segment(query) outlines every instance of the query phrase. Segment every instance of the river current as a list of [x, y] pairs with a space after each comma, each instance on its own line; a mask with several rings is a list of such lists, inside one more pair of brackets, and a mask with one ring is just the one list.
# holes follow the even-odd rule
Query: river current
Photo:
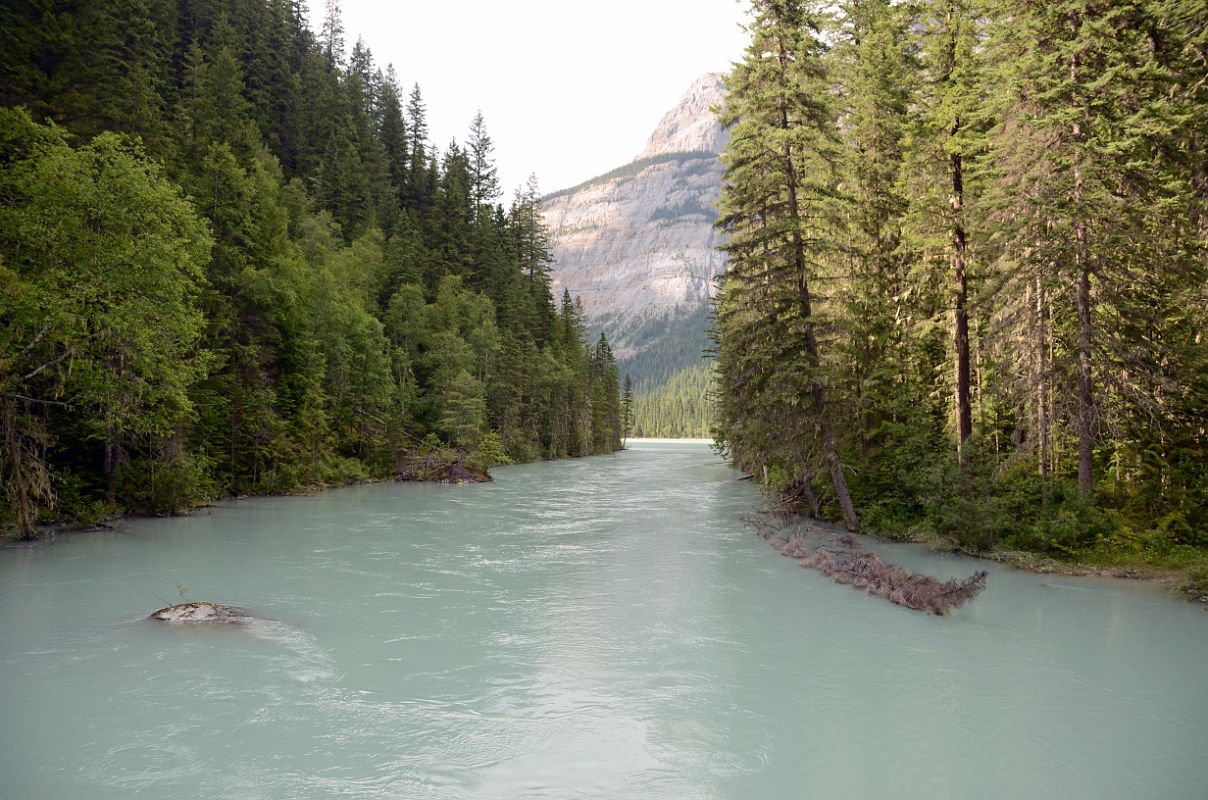
[[[0, 550], [0, 799], [7, 800], [366, 798], [656, 798], [670, 800], [778, 800], [782, 798], [1208, 798], [1208, 614], [1145, 584], [1029, 574], [908, 546], [875, 545], [885, 559], [946, 578], [989, 569], [988, 588], [973, 603], [941, 619], [863, 595], [779, 556], [744, 523], [760, 503], [756, 491], [701, 444], [639, 443], [615, 456], [499, 468], [491, 485], [378, 484], [340, 489], [305, 497], [237, 500], [182, 518], [125, 521], [115, 533], [61, 535], [54, 544]], [[168, 626], [145, 616], [182, 596], [240, 606], [255, 617], [247, 626]]]

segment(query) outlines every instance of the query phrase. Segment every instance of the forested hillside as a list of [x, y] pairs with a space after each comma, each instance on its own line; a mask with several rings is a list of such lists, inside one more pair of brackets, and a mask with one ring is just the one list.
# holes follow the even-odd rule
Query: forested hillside
[[548, 239], [540, 221], [535, 178], [504, 208], [490, 138], [481, 114], [468, 125], [468, 139], [439, 151], [429, 139], [420, 89], [404, 90], [392, 68], [381, 69], [360, 39], [348, 53], [337, 3], [329, 1], [315, 36], [297, 0], [121, 0], [117, 2], [5, 3], [0, 11], [0, 199], [0, 520], [31, 536], [37, 523], [58, 516], [91, 520], [119, 510], [168, 514], [222, 494], [280, 492], [395, 473], [416, 454], [490, 464], [612, 451], [620, 446], [620, 398], [614, 359], [606, 339], [588, 344], [580, 307], [566, 294], [558, 307], [550, 293]]
[[[618, 371], [632, 380], [635, 393], [633, 407], [633, 435], [641, 437], [706, 438], [711, 436], [713, 365], [706, 361], [711, 313], [706, 304], [684, 313], [670, 312], [663, 317], [641, 320], [626, 331], [625, 338], [639, 349], [633, 354], [618, 361]], [[600, 321], [614, 330], [613, 323], [607, 316]]]
[[676, 438], [708, 438], [712, 433], [715, 397], [715, 380], [713, 364], [699, 364], [681, 370], [653, 389], [635, 394], [632, 403], [632, 422], [631, 435], [638, 437]]
[[886, 531], [935, 530], [964, 547], [1016, 546], [1062, 554], [1180, 556], [1208, 546], [1208, 267], [1208, 44], [1203, 3], [1174, 0], [1023, 2], [1016, 0], [931, 0], [916, 4], [855, 0], [834, 5], [756, 0], [749, 51], [728, 80], [726, 123], [731, 129], [720, 225], [729, 235], [729, 264], [719, 305], [720, 438], [735, 461], [815, 513]]

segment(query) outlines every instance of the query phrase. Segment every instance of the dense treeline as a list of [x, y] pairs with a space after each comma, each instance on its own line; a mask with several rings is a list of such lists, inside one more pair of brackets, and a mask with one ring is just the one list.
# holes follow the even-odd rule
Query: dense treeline
[[849, 0], [836, 6], [797, 0], [755, 0], [750, 48], [729, 78], [725, 121], [732, 130], [719, 225], [728, 233], [729, 270], [719, 298], [719, 438], [735, 461], [814, 512], [888, 531], [936, 530], [968, 548], [1009, 545], [1060, 552], [1177, 555], [1208, 544], [1208, 347], [1204, 340], [1208, 311], [1208, 54], [1203, 3], [1175, 0], [1032, 2], [1028, 0]]
[[618, 361], [618, 370], [631, 380], [634, 391], [632, 435], [640, 437], [687, 438], [709, 438], [712, 428], [711, 390], [713, 383], [712, 368], [706, 365], [706, 348], [712, 312], [706, 304], [686, 312], [679, 308], [626, 325], [606, 317], [596, 322], [607, 327], [617, 339], [637, 351]]
[[619, 369], [633, 379], [635, 390], [639, 392], [652, 391], [672, 378], [686, 368], [703, 365], [706, 357], [704, 350], [708, 346], [711, 312], [708, 305], [703, 304], [694, 309], [676, 308], [666, 312], [626, 323], [606, 315], [596, 322], [613, 333], [614, 341], [620, 341], [635, 352], [619, 360]]
[[632, 435], [639, 437], [674, 438], [708, 438], [713, 428], [714, 369], [711, 365], [699, 364], [682, 370], [652, 390], [635, 393], [632, 405]]
[[463, 145], [452, 141], [441, 154], [429, 140], [419, 87], [405, 94], [392, 69], [380, 70], [360, 40], [347, 54], [338, 5], [329, 0], [318, 37], [297, 0], [123, 0], [118, 2], [4, 3], [0, 15], [0, 299], [0, 482], [5, 498], [0, 519], [27, 534], [53, 514], [87, 519], [120, 510], [168, 513], [220, 494], [277, 492], [394, 473], [419, 451], [479, 464], [608, 452], [620, 447], [621, 413], [615, 360], [605, 338], [588, 345], [581, 311], [568, 295], [556, 306], [548, 279], [550, 257], [534, 179], [504, 208], [491, 143], [480, 114]]

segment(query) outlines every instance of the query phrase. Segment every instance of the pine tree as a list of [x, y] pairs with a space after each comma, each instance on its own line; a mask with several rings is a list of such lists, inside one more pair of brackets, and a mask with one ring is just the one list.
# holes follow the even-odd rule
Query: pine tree
[[428, 128], [426, 120], [426, 108], [423, 101], [419, 85], [415, 84], [410, 92], [406, 109], [407, 135], [411, 148], [408, 167], [408, 178], [404, 193], [404, 207], [411, 210], [422, 216], [432, 199], [433, 193], [428, 191], [428, 186], [433, 176], [428, 167]]
[[[977, 17], [966, 0], [937, 0], [926, 8], [924, 57], [929, 84], [924, 94], [926, 109], [916, 145], [924, 163], [933, 164], [929, 177], [940, 160], [947, 162], [946, 192], [924, 190], [916, 195], [916, 229], [930, 234], [936, 220], [946, 218], [948, 260], [952, 284], [954, 375], [954, 396], [958, 455], [973, 434], [969, 325], [969, 232], [967, 189], [975, 158], [985, 149], [985, 110], [981, 95], [983, 78], [977, 49]], [[946, 193], [947, 209], [935, 201]]]
[[342, 66], [345, 62], [345, 32], [339, 0], [325, 0], [324, 18], [319, 39], [322, 45], [322, 51], [330, 69]]
[[502, 193], [498, 182], [497, 171], [493, 159], [493, 143], [487, 131], [482, 113], [478, 111], [471, 124], [469, 141], [466, 147], [468, 157], [471, 182], [471, 199], [473, 212], [476, 219], [484, 213], [490, 213], [490, 209]]
[[385, 156], [386, 168], [390, 183], [399, 202], [402, 202], [409, 177], [410, 154], [406, 124], [403, 117], [401, 101], [401, 92], [394, 68], [390, 64], [381, 85], [381, 95], [378, 113], [377, 126], [378, 135]]
[[514, 251], [526, 284], [525, 289], [526, 299], [524, 317], [526, 324], [534, 333], [539, 344], [544, 344], [552, 327], [554, 312], [553, 300], [550, 290], [550, 272], [552, 256], [549, 234], [542, 221], [540, 210], [540, 195], [536, 175], [531, 173], [524, 188], [517, 190], [509, 215], [509, 226], [512, 233]]
[[[790, 368], [805, 375], [805, 386], [789, 387], [783, 402], [790, 407], [801, 401], [809, 404], [838, 501], [849, 529], [857, 529], [858, 521], [849, 493], [838, 441], [827, 400], [827, 380], [819, 347], [811, 280], [817, 276], [821, 255], [833, 245], [831, 221], [834, 191], [834, 111], [828, 89], [816, 8], [803, 2], [758, 2], [753, 3], [752, 42], [727, 82], [728, 102], [722, 120], [733, 132], [723, 160], [726, 167], [719, 224], [730, 236], [725, 248], [731, 258], [718, 311], [722, 335], [723, 386], [737, 389], [739, 362], [758, 354], [760, 375], [748, 390], [775, 389], [765, 374]], [[744, 305], [756, 298], [773, 321], [774, 341], [751, 341], [755, 354], [726, 349], [743, 346], [726, 334], [746, 325]], [[743, 447], [741, 427], [731, 424], [726, 432], [729, 444]], [[780, 345], [788, 336], [798, 345], [790, 350]]]
[[994, 157], [1004, 179], [998, 186], [999, 219], [1006, 225], [1012, 239], [1003, 252], [1015, 267], [1038, 276], [1040, 288], [1053, 288], [1057, 330], [1053, 332], [1064, 343], [1053, 366], [1070, 401], [1078, 455], [1078, 486], [1087, 497], [1093, 488], [1095, 447], [1102, 441], [1106, 420], [1103, 390], [1127, 346], [1114, 338], [1104, 319], [1136, 304], [1129, 291], [1134, 269], [1160, 274], [1146, 216], [1159, 206], [1178, 207], [1179, 199], [1171, 194], [1169, 166], [1150, 155], [1170, 109], [1152, 43], [1155, 24], [1145, 3], [1070, 2], [1057, 6], [1007, 2], [1000, 6], [994, 42], [1003, 73], [1002, 124], [996, 138]]
[[858, 439], [863, 450], [893, 443], [908, 431], [894, 424], [920, 398], [908, 376], [923, 369], [917, 365], [903, 371], [903, 360], [910, 361], [910, 314], [904, 307], [907, 284], [906, 252], [902, 245], [902, 222], [907, 203], [903, 190], [904, 139], [910, 124], [914, 87], [908, 77], [918, 72], [913, 43], [907, 35], [907, 8], [884, 0], [854, 0], [843, 5], [837, 41], [830, 58], [840, 89], [839, 128], [842, 137], [841, 182], [844, 199], [842, 230], [837, 229], [830, 271], [836, 280], [830, 293], [842, 335], [836, 343], [849, 386], [839, 390], [856, 400]]
[[629, 375], [625, 374], [624, 387], [622, 397], [622, 443], [632, 435], [634, 396], [632, 382]]

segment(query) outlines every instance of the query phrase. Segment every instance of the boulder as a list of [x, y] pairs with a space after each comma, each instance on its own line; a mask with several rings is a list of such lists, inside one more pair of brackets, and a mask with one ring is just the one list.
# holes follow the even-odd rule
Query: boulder
[[245, 618], [233, 609], [210, 602], [189, 602], [160, 609], [151, 614], [149, 618], [169, 623], [178, 624], [217, 624], [242, 622]]

